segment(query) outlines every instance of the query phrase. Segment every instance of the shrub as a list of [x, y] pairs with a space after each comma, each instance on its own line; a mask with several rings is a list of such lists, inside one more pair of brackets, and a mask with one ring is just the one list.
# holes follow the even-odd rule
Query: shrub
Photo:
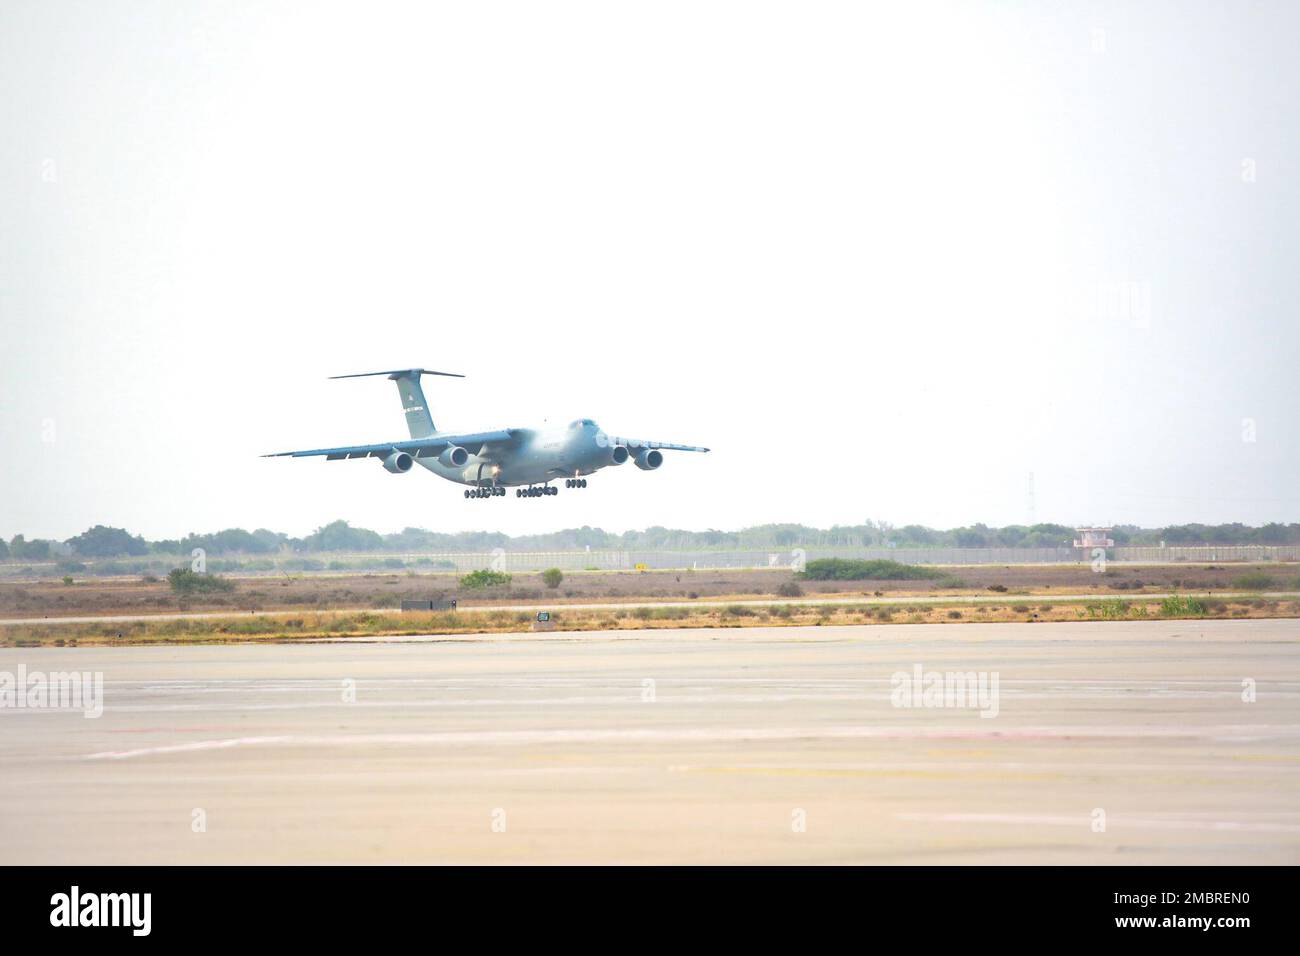
[[803, 589], [794, 581], [781, 583], [774, 592], [779, 596], [788, 597], [798, 597], [803, 595]]
[[687, 618], [691, 613], [689, 608], [679, 607], [665, 607], [654, 609], [653, 618], [665, 620], [681, 620]]
[[281, 567], [287, 570], [306, 571], [318, 571], [325, 570], [325, 566], [324, 562], [314, 559], [308, 558], [301, 558], [297, 559], [290, 559], [283, 562]]
[[886, 559], [868, 560], [829, 558], [810, 561], [798, 576], [808, 580], [905, 580], [936, 579], [944, 576], [942, 572], [934, 569], [904, 564]]
[[1246, 590], [1263, 590], [1273, 587], [1277, 583], [1273, 577], [1263, 572], [1256, 571], [1240, 575], [1232, 579], [1232, 586], [1238, 588]]
[[1099, 617], [1109, 620], [1123, 619], [1128, 616], [1130, 608], [1129, 602], [1119, 599], [1110, 599], [1086, 606], [1090, 617]]
[[557, 589], [561, 583], [564, 576], [561, 569], [552, 567], [543, 571], [541, 577], [546, 587], [552, 589]]
[[167, 580], [173, 592], [182, 596], [187, 596], [200, 593], [229, 592], [235, 589], [235, 582], [213, 574], [199, 574], [188, 568], [174, 568], [168, 574]]
[[947, 612], [947, 616], [949, 619], [956, 620], [960, 619], [964, 616], [960, 610], [951, 610]]
[[751, 617], [755, 616], [754, 610], [748, 606], [740, 605], [730, 605], [724, 609], [724, 614], [735, 617]]
[[1007, 587], [1003, 585], [999, 584], [990, 584], [987, 589], [992, 592], [1003, 593], [1007, 591]]
[[472, 572], [460, 578], [460, 586], [469, 589], [481, 589], [490, 587], [510, 585], [512, 579], [511, 575], [486, 569], [481, 569]]
[[1205, 603], [1199, 599], [1178, 595], [1174, 595], [1164, 599], [1161, 603], [1160, 612], [1162, 616], [1171, 617], [1194, 616], [1203, 615], [1207, 609]]

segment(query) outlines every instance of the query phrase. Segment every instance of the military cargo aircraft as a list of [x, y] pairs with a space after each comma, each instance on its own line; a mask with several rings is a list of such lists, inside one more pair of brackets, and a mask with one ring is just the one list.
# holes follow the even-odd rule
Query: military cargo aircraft
[[331, 377], [337, 379], [384, 376], [397, 383], [411, 439], [373, 444], [275, 453], [264, 457], [323, 457], [328, 461], [377, 458], [388, 472], [402, 475], [418, 465], [449, 481], [469, 486], [463, 491], [466, 498], [504, 497], [513, 486], [517, 497], [545, 497], [558, 494], [558, 480], [563, 479], [567, 488], [587, 488], [587, 477], [603, 468], [633, 462], [639, 470], [654, 471], [664, 463], [663, 450], [708, 452], [709, 448], [609, 436], [592, 419], [578, 419], [561, 428], [516, 428], [464, 433], [439, 431], [434, 424], [420, 381], [425, 374], [463, 378], [458, 374], [415, 368]]

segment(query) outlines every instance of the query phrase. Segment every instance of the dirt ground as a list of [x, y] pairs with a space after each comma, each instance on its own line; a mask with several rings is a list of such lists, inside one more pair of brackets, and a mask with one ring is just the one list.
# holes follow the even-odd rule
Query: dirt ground
[[547, 596], [551, 604], [625, 601], [780, 597], [778, 589], [796, 582], [804, 596], [893, 596], [972, 593], [1005, 594], [1095, 593], [1099, 596], [1121, 596], [1164, 591], [1210, 592], [1236, 589], [1232, 581], [1252, 572], [1268, 574], [1282, 591], [1295, 587], [1300, 565], [1260, 564], [1139, 566], [1124, 567], [1111, 563], [1105, 573], [1094, 573], [1089, 566], [967, 566], [949, 569], [950, 578], [931, 581], [798, 582], [788, 570], [754, 570], [618, 572], [567, 572], [558, 590], [546, 590], [538, 573], [515, 573], [510, 587], [472, 590], [460, 587], [457, 574], [372, 574], [237, 578], [234, 592], [181, 598], [171, 593], [166, 581], [125, 580], [0, 584], [0, 617], [165, 613], [182, 611], [321, 610], [332, 608], [393, 608], [403, 600], [456, 598], [462, 607], [508, 604]]

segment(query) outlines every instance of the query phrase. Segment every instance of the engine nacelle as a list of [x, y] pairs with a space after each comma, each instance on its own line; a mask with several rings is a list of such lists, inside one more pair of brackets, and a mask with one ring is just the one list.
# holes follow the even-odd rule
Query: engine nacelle
[[438, 459], [441, 464], [445, 466], [461, 468], [467, 463], [469, 455], [466, 449], [462, 447], [453, 445], [446, 448], [439, 454]]
[[657, 449], [651, 448], [646, 448], [638, 451], [634, 459], [637, 467], [642, 470], [654, 470], [660, 467], [663, 462], [663, 457], [662, 452]]
[[623, 445], [613, 445], [609, 447], [609, 463], [613, 465], [620, 465], [626, 462], [631, 455], [627, 447]]
[[383, 467], [391, 473], [400, 474], [408, 472], [413, 467], [413, 461], [412, 456], [404, 452], [395, 450], [383, 460]]

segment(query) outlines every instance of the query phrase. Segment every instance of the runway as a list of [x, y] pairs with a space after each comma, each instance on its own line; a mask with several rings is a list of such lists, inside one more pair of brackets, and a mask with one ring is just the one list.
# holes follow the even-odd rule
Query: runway
[[[1300, 861], [1300, 620], [1246, 620], [1043, 624], [907, 625], [566, 633], [219, 646], [0, 649], [0, 673], [86, 672], [103, 674], [103, 716], [89, 719], [72, 710], [0, 707], [0, 860], [9, 863], [927, 863], [1294, 864]], [[933, 674], [950, 693], [921, 694]], [[970, 675], [966, 699], [949, 674]]]

